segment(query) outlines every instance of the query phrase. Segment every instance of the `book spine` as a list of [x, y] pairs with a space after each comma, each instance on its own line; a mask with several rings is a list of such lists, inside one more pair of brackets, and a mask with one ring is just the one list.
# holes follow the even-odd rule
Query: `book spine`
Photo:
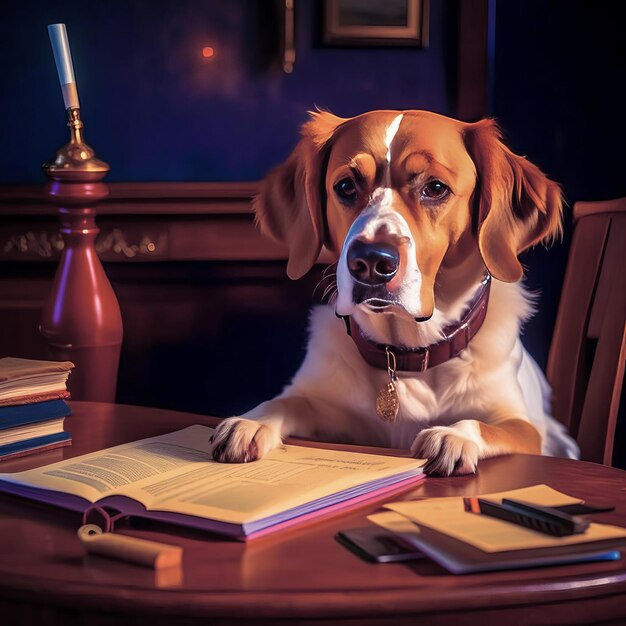
[[71, 415], [71, 409], [64, 400], [58, 399], [25, 405], [0, 407], [0, 430], [28, 424], [46, 421]]
[[37, 437], [10, 444], [0, 446], [0, 460], [5, 460], [9, 458], [14, 458], [36, 450], [53, 448], [71, 444], [71, 433], [66, 432], [62, 432], [42, 437]]

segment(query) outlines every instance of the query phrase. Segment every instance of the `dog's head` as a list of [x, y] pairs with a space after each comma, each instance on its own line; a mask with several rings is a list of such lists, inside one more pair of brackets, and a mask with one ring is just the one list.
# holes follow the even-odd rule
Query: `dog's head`
[[560, 231], [562, 203], [560, 189], [534, 165], [507, 149], [493, 120], [469, 124], [424, 111], [374, 111], [346, 120], [325, 112], [314, 113], [302, 130], [302, 138], [287, 162], [271, 171], [264, 181], [255, 206], [262, 231], [289, 247], [288, 276], [298, 279], [312, 267], [324, 245], [337, 258], [337, 311], [344, 316], [359, 310], [371, 312], [400, 311], [421, 322], [433, 314], [440, 273], [470, 263], [479, 274], [486, 268], [497, 279], [509, 282], [518, 281], [524, 272], [516, 256], [528, 247], [555, 236]]

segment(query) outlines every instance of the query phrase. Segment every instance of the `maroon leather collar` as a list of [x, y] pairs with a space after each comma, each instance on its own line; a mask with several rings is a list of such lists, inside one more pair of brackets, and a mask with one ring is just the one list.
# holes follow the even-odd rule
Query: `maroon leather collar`
[[422, 372], [458, 356], [466, 347], [481, 327], [486, 315], [490, 291], [491, 275], [486, 275], [463, 318], [458, 322], [449, 326], [444, 329], [445, 339], [429, 346], [416, 349], [406, 349], [376, 343], [367, 338], [352, 317], [348, 320], [344, 318], [348, 331], [365, 361], [372, 366], [384, 370], [388, 370], [388, 360], [386, 348], [393, 352], [396, 360], [396, 371]]

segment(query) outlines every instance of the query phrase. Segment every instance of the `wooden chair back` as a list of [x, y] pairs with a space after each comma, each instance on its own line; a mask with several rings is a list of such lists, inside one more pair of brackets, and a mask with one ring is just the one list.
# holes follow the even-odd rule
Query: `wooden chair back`
[[579, 202], [574, 205], [574, 232], [548, 361], [547, 376], [553, 388], [553, 415], [567, 427], [580, 446], [583, 460], [611, 465], [614, 439], [626, 360], [626, 198], [602, 202]]

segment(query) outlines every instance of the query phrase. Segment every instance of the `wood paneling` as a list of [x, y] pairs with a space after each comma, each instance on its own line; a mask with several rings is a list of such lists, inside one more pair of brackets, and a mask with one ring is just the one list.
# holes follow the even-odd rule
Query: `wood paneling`
[[493, 88], [489, 83], [490, 79], [489, 52], [490, 4], [495, 0], [464, 0], [458, 3], [459, 16], [458, 30], [457, 117], [464, 121], [473, 122], [489, 115], [489, 90]]

